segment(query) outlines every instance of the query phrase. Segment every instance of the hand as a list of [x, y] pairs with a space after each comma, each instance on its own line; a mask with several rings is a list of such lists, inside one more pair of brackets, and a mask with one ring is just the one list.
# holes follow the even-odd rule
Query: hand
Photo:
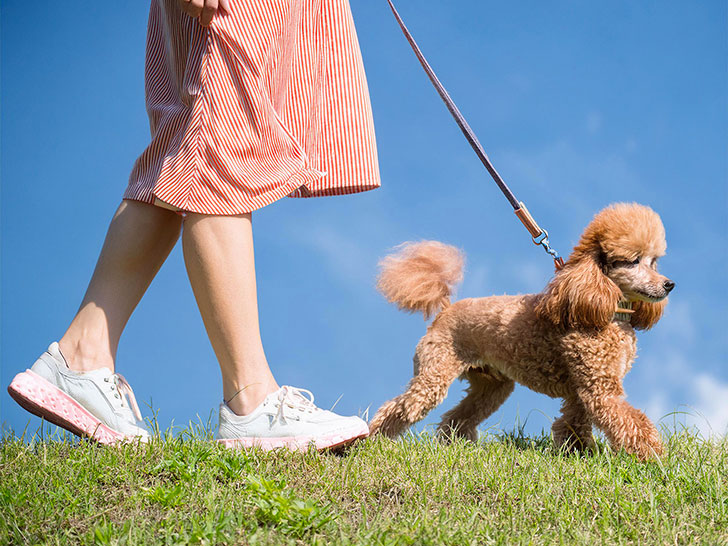
[[208, 26], [212, 20], [215, 13], [221, 8], [230, 14], [229, 0], [178, 0], [179, 5], [184, 12], [191, 17], [195, 18], [199, 18], [199, 21], [202, 26]]

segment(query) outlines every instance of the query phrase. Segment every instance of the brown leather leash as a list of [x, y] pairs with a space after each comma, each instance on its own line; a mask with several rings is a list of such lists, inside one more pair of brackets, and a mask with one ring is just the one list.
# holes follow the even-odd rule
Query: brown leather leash
[[551, 247], [549, 243], [548, 232], [540, 227], [531, 215], [523, 202], [518, 201], [513, 193], [492, 164], [474, 132], [470, 127], [465, 119], [427, 61], [396, 9], [392, 0], [387, 0], [398, 23], [423, 68], [458, 125], [478, 157], [513, 208], [515, 214], [530, 234], [534, 243], [542, 246], [549, 255], [553, 258], [556, 270], [560, 270], [564, 265], [564, 261], [559, 255], [557, 251]]

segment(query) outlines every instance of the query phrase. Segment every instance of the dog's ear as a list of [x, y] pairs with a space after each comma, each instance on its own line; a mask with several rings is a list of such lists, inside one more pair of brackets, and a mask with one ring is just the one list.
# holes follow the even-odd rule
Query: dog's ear
[[654, 303], [639, 301], [634, 301], [633, 306], [634, 312], [631, 317], [631, 324], [635, 329], [648, 330], [658, 322], [662, 316], [665, 307], [667, 303], [667, 298], [666, 298], [656, 303]]
[[558, 272], [549, 284], [535, 310], [539, 315], [567, 328], [598, 329], [605, 327], [613, 318], [617, 304], [622, 294], [616, 284], [604, 274], [593, 253], [571, 256], [562, 270]]

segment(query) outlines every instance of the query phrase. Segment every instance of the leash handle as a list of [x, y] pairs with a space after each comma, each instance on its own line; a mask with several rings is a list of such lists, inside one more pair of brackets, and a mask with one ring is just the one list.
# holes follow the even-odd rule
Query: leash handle
[[530, 233], [534, 243], [542, 246], [553, 257], [557, 271], [565, 264], [556, 251], [549, 246], [548, 233], [539, 227], [523, 203], [518, 201], [514, 194], [494, 167], [474, 132], [471, 128], [428, 62], [393, 4], [392, 0], [387, 0], [392, 11], [402, 31], [430, 80], [478, 157], [513, 208], [516, 215]]
[[401, 29], [426, 73], [466, 138], [477, 155], [512, 206], [515, 210], [519, 208], [519, 203], [515, 196], [492, 164], [490, 160], [475, 134], [431, 67], [393, 4], [392, 0], [388, 0], [389, 5]]

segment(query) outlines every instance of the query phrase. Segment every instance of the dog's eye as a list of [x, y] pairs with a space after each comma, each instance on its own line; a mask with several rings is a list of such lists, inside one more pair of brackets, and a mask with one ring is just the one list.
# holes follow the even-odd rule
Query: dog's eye
[[618, 268], [621, 267], [633, 267], [639, 264], [640, 260], [640, 258], [631, 261], [627, 260], [617, 260], [612, 263], [612, 267]]

